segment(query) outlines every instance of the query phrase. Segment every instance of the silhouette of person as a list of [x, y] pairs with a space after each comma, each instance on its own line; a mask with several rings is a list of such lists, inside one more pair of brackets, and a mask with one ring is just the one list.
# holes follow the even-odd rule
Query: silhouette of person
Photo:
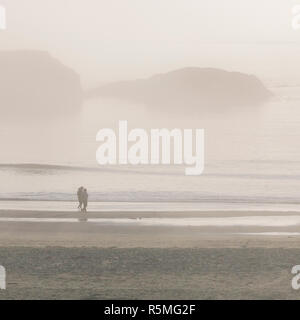
[[85, 212], [87, 212], [88, 200], [88, 196], [87, 189], [84, 189], [82, 193], [83, 207], [82, 211]]
[[78, 187], [77, 193], [78, 203], [79, 201], [78, 209], [82, 210], [83, 200], [83, 192], [84, 188], [82, 185], [79, 189]]

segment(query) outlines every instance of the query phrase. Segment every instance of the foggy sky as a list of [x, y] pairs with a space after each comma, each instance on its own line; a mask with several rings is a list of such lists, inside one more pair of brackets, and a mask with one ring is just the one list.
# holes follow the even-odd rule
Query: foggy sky
[[186, 66], [215, 67], [257, 74], [267, 78], [279, 79], [283, 77], [300, 81], [296, 68], [300, 52], [300, 31], [296, 31], [291, 28], [291, 10], [294, 4], [300, 3], [298, 0], [180, 0], [0, 0], [0, 4], [5, 5], [7, 9], [7, 31], [0, 31], [0, 49], [36, 49], [49, 51], [52, 55], [73, 68], [81, 74], [85, 86], [103, 82], [149, 76], [158, 72], [163, 72]]

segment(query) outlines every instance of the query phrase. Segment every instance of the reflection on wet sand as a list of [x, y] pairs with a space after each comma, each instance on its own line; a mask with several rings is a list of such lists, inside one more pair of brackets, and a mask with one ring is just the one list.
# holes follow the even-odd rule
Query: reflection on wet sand
[[140, 217], [132, 218], [89, 218], [86, 216], [81, 216], [78, 218], [54, 218], [32, 217], [0, 217], [0, 222], [12, 222], [19, 223], [17, 222], [38, 223], [66, 223], [87, 222], [95, 224], [108, 225], [133, 226], [143, 227], [144, 226], [153, 226], [160, 227], [158, 226], [177, 227], [246, 227], [250, 226], [257, 227], [288, 227], [300, 225], [300, 215], [291, 215], [289, 216], [253, 216], [231, 217], [204, 217], [198, 218], [192, 217], [182, 218], [144, 218]]

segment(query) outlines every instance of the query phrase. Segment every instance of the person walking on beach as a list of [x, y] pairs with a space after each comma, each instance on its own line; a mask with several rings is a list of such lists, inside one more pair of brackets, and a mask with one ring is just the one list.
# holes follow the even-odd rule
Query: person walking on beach
[[78, 209], [82, 210], [83, 200], [83, 194], [84, 188], [82, 185], [79, 189], [78, 187], [77, 193], [78, 203], [79, 201]]
[[82, 211], [85, 212], [87, 212], [88, 200], [88, 196], [87, 189], [84, 189], [82, 193], [83, 207]]

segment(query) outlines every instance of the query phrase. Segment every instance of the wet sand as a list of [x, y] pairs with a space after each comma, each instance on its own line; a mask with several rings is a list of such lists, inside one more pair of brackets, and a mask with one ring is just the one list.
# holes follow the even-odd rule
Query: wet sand
[[[17, 218], [36, 217], [77, 219], [78, 223], [58, 222], [0, 222], [0, 265], [5, 265], [7, 272], [7, 291], [0, 291], [0, 299], [231, 299], [300, 299], [300, 292], [291, 289], [291, 268], [300, 262], [300, 236], [290, 235], [257, 235], [248, 233], [267, 232], [299, 232], [300, 226], [271, 227], [267, 226], [225, 226], [187, 227], [145, 226], [92, 223], [85, 221], [85, 216], [79, 213], [61, 212], [1, 211], [0, 218], [12, 217]], [[217, 217], [256, 216], [299, 216], [296, 212], [152, 212], [135, 213], [121, 212], [88, 213], [88, 219], [115, 218], [128, 218], [132, 219], [149, 218]]]
[[[161, 219], [203, 218], [258, 217], [271, 217], [270, 221], [283, 216], [299, 218], [300, 214], [295, 212], [183, 212], [95, 212], [86, 214], [65, 212], [7, 211], [0, 211], [0, 219], [13, 218], [15, 222], [0, 221], [0, 246], [54, 246], [77, 247], [83, 246], [132, 248], [139, 247], [149, 248], [196, 247], [204, 248], [209, 247], [242, 247], [246, 246], [257, 247], [300, 247], [300, 225], [276, 226], [241, 225], [213, 226], [195, 226], [139, 225], [139, 223], [150, 218]], [[121, 219], [128, 219], [134, 223], [100, 223], [101, 219]], [[27, 222], [18, 220], [27, 219], [52, 219], [56, 222]], [[98, 220], [97, 224], [89, 222]], [[71, 219], [72, 223], [65, 222]]]

